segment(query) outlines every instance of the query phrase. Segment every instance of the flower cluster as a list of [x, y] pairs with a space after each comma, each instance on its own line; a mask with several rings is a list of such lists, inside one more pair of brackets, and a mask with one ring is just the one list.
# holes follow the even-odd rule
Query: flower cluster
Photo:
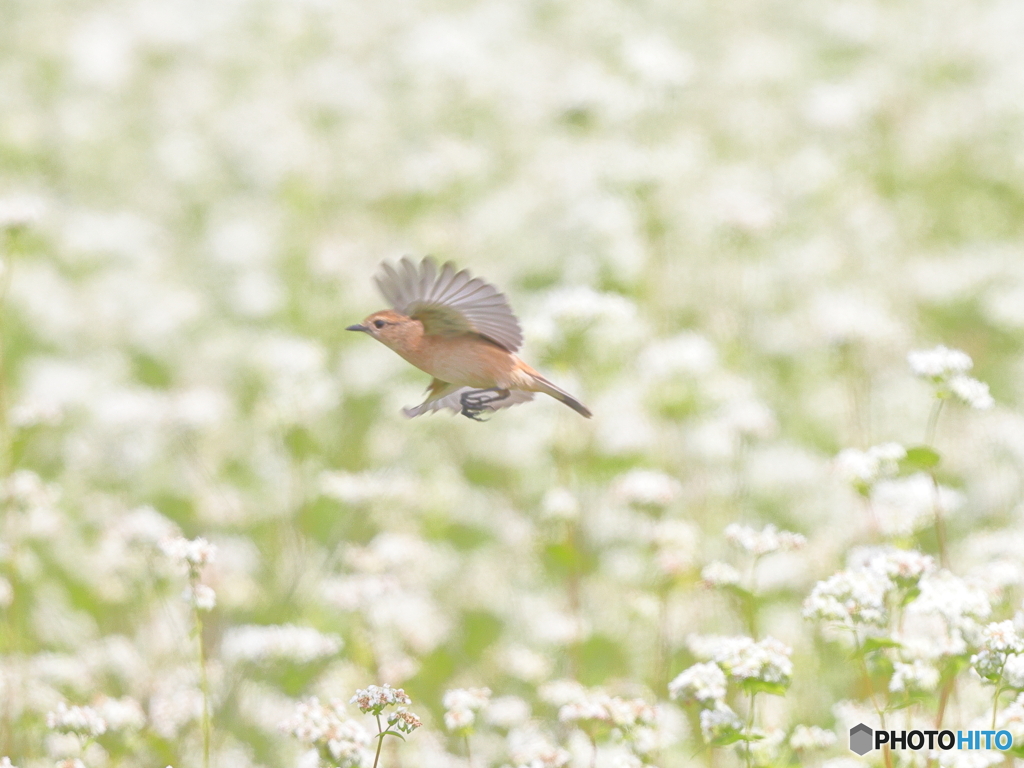
[[1021, 664], [1016, 661], [1024, 650], [1024, 639], [1017, 632], [1012, 620], [987, 624], [982, 630], [978, 652], [971, 657], [970, 662], [975, 672], [984, 680], [997, 684], [1001, 682], [1008, 666], [1012, 678], [1019, 678]]
[[454, 689], [447, 691], [444, 695], [442, 703], [446, 710], [444, 717], [445, 725], [449, 731], [455, 731], [466, 732], [472, 728], [475, 721], [476, 713], [488, 704], [491, 694], [490, 688], [472, 688], [470, 689]]
[[390, 706], [405, 706], [411, 704], [411, 700], [401, 688], [395, 689], [388, 684], [381, 686], [371, 685], [364, 689], [359, 689], [351, 699], [349, 703], [356, 704], [362, 713], [368, 713], [376, 716], [382, 713], [384, 709]]
[[58, 732], [69, 733], [88, 738], [93, 738], [104, 734], [107, 730], [107, 723], [92, 707], [74, 706], [69, 707], [61, 701], [55, 711], [49, 712], [46, 717], [48, 727]]
[[286, 661], [298, 664], [304, 664], [336, 655], [342, 647], [342, 640], [335, 635], [324, 634], [310, 627], [287, 625], [247, 625], [231, 628], [225, 634], [222, 641], [222, 657], [229, 662], [248, 662], [263, 663], [275, 661]]
[[980, 409], [989, 409], [995, 404], [990, 394], [988, 385], [966, 374], [973, 366], [973, 361], [966, 353], [940, 345], [930, 350], [914, 351], [908, 354], [908, 362], [912, 370], [917, 376], [930, 380], [936, 387], [937, 396], [941, 398], [954, 397], [973, 408]]
[[863, 450], [848, 448], [841, 451], [833, 461], [833, 466], [837, 474], [860, 489], [865, 489], [878, 480], [896, 476], [899, 470], [899, 462], [906, 458], [907, 453], [904, 447], [896, 443], [886, 443]]
[[806, 539], [802, 534], [779, 530], [773, 525], [769, 524], [759, 531], [751, 527], [738, 524], [730, 524], [724, 531], [726, 539], [735, 546], [757, 557], [778, 551], [786, 551], [802, 548], [806, 543]]
[[325, 705], [314, 697], [297, 705], [295, 713], [279, 725], [282, 731], [317, 749], [321, 753], [321, 757], [340, 768], [361, 768], [368, 764], [371, 736], [359, 723], [346, 716], [343, 702], [335, 698]]

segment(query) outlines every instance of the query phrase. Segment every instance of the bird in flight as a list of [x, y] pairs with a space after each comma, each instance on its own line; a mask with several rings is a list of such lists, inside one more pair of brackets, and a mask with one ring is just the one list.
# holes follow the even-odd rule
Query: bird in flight
[[537, 372], [514, 354], [522, 344], [521, 328], [505, 296], [490, 284], [447, 262], [440, 269], [429, 256], [418, 265], [405, 256], [396, 267], [385, 262], [374, 281], [392, 308], [372, 313], [362, 323], [348, 326], [347, 330], [367, 333], [433, 377], [423, 404], [402, 410], [408, 418], [447, 408], [482, 422], [481, 414], [532, 400], [534, 392], [546, 393], [588, 418], [592, 415], [586, 406]]

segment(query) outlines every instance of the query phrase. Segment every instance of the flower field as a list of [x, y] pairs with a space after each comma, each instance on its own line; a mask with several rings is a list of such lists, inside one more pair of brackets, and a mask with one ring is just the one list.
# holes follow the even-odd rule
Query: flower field
[[[362, 3], [349, 0], [0, 0], [0, 767], [35, 768], [716, 768], [1024, 765], [1024, 46], [1024, 6], [1017, 0], [725, 0], [721, 2], [499, 0]], [[407, 420], [400, 409], [420, 402], [428, 377], [379, 344], [344, 329], [386, 305], [372, 283], [380, 264], [408, 254], [450, 260], [504, 290], [523, 325], [525, 360], [587, 404], [590, 420], [544, 396], [478, 422], [445, 412]], [[859, 722], [884, 731], [1007, 731], [1008, 749], [880, 748], [855, 756], [848, 731]]]

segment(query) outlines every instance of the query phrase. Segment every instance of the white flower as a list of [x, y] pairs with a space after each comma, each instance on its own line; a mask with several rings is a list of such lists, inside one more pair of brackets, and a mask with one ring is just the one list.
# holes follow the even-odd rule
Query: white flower
[[381, 686], [371, 685], [364, 689], [357, 690], [350, 702], [356, 704], [362, 712], [376, 715], [381, 713], [385, 707], [397, 705], [408, 705], [412, 703], [402, 688], [394, 689], [388, 684]]
[[668, 687], [671, 698], [685, 701], [694, 701], [704, 706], [714, 707], [718, 702], [724, 702], [727, 685], [727, 680], [725, 674], [715, 662], [706, 662], [693, 665], [681, 673], [669, 683]]
[[799, 725], [794, 728], [789, 740], [790, 747], [797, 751], [819, 749], [826, 749], [836, 744], [837, 738], [833, 731], [825, 730], [817, 726], [809, 726]]
[[44, 205], [41, 199], [24, 195], [19, 195], [0, 198], [0, 229], [16, 229], [36, 224], [41, 218]]
[[286, 624], [282, 625], [247, 625], [231, 628], [226, 631], [221, 645], [223, 659], [228, 662], [238, 662], [242, 661], [262, 663], [270, 661], [287, 661], [298, 664], [304, 664], [336, 655], [342, 647], [342, 640], [334, 634], [324, 634], [310, 627], [302, 627]]
[[422, 722], [416, 715], [408, 711], [403, 707], [401, 707], [388, 715], [387, 722], [389, 726], [395, 726], [396, 730], [410, 735], [416, 728], [422, 727]]
[[541, 509], [545, 517], [554, 519], [567, 520], [572, 520], [577, 518], [579, 514], [579, 504], [575, 495], [566, 488], [554, 487], [546, 492], [541, 502]]
[[833, 622], [848, 628], [858, 625], [885, 626], [889, 623], [885, 595], [894, 586], [886, 574], [867, 568], [840, 571], [824, 581], [819, 581], [803, 604], [804, 617]]
[[107, 724], [101, 716], [91, 707], [71, 706], [70, 708], [62, 702], [57, 705], [56, 711], [49, 712], [46, 717], [48, 727], [59, 732], [76, 734], [81, 736], [94, 737], [101, 735], [107, 731]]
[[778, 530], [774, 525], [768, 524], [760, 531], [751, 527], [733, 523], [727, 526], [724, 532], [727, 540], [734, 545], [756, 556], [762, 556], [777, 551], [786, 551], [800, 548], [806, 544], [806, 538], [800, 534]]
[[966, 375], [957, 375], [950, 378], [948, 382], [949, 391], [959, 400], [971, 407], [980, 410], [990, 409], [995, 403], [990, 393], [988, 384]]
[[510, 759], [515, 768], [564, 768], [571, 760], [571, 753], [555, 745], [532, 725], [511, 731], [508, 736], [508, 742]]
[[643, 506], [666, 506], [670, 504], [677, 498], [681, 491], [681, 485], [677, 480], [661, 472], [650, 470], [636, 469], [619, 476], [612, 485], [612, 493], [618, 498], [628, 503]]
[[197, 583], [188, 586], [183, 593], [183, 599], [198, 610], [206, 612], [210, 611], [216, 606], [216, 593], [212, 588], [205, 584]]
[[972, 368], [973, 362], [967, 354], [959, 350], [952, 349], [939, 345], [933, 349], [913, 351], [909, 353], [907, 359], [912, 371], [918, 376], [926, 378], [937, 379], [946, 378], [953, 374], [964, 374]]
[[700, 714], [700, 723], [702, 734], [707, 742], [732, 732], [739, 731], [742, 727], [742, 722], [737, 714], [724, 703], [713, 709], [703, 709]]
[[906, 450], [898, 443], [886, 443], [869, 448], [866, 452], [849, 447], [838, 454], [833, 461], [834, 470], [848, 482], [869, 485], [879, 479], [893, 477], [898, 473], [899, 461], [906, 457]]
[[315, 697], [297, 705], [295, 714], [279, 725], [281, 730], [314, 747], [328, 749], [340, 768], [362, 768], [369, 763], [371, 757], [368, 748], [371, 738], [362, 725], [346, 716], [343, 702], [333, 698], [325, 707]]
[[915, 691], [931, 691], [935, 689], [940, 679], [939, 671], [932, 665], [920, 660], [915, 660], [911, 663], [893, 662], [894, 671], [890, 681], [889, 688], [890, 692]]
[[649, 725], [654, 723], [656, 718], [655, 709], [640, 699], [626, 699], [611, 696], [599, 691], [586, 691], [583, 696], [560, 707], [559, 718], [560, 722], [577, 723], [584, 721], [595, 721], [604, 722], [619, 728], [630, 729], [640, 725]]
[[95, 708], [100, 717], [105, 721], [110, 731], [139, 730], [146, 725], [146, 716], [140, 704], [133, 698], [126, 696], [121, 698], [102, 697], [96, 704]]
[[183, 537], [171, 538], [160, 543], [161, 550], [169, 557], [179, 563], [191, 567], [201, 566], [213, 562], [216, 556], [216, 547], [203, 538], [197, 538], [193, 540], [189, 540]]
[[741, 575], [737, 569], [730, 564], [720, 561], [712, 561], [703, 568], [701, 572], [701, 579], [707, 586], [718, 587], [729, 586], [739, 584], [741, 579]]
[[1002, 675], [1004, 681], [1009, 687], [1019, 689], [1024, 689], [1024, 655], [1020, 654], [1013, 654], [1008, 656], [1003, 666]]
[[5, 756], [6, 757], [0, 757], [0, 768], [18, 768], [12, 764], [9, 758]]
[[473, 689], [453, 689], [446, 692], [443, 698], [443, 704], [447, 711], [444, 716], [446, 727], [452, 731], [468, 729], [472, 726], [475, 720], [475, 712], [486, 706], [490, 698], [491, 692], [489, 688], [475, 688]]

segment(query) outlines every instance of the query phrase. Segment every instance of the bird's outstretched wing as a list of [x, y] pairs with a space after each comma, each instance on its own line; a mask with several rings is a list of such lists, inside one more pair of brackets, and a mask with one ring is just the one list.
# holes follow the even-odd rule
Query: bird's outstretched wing
[[422, 321], [426, 334], [447, 335], [476, 332], [511, 352], [515, 352], [522, 345], [522, 332], [505, 296], [492, 285], [479, 278], [472, 277], [467, 270], [458, 271], [450, 261], [439, 268], [431, 257], [424, 258], [418, 266], [408, 257], [403, 257], [397, 267], [385, 262], [375, 280], [382, 294], [394, 310]]
[[[450, 409], [457, 412], [462, 411], [461, 396], [468, 391], [472, 391], [472, 387], [462, 387], [448, 395], [435, 400], [429, 400], [417, 406], [404, 408], [403, 413], [406, 417], [411, 418], [444, 409]], [[490, 410], [497, 410], [516, 405], [530, 400], [535, 396], [533, 392], [519, 390], [512, 390], [507, 397], [484, 406]]]

